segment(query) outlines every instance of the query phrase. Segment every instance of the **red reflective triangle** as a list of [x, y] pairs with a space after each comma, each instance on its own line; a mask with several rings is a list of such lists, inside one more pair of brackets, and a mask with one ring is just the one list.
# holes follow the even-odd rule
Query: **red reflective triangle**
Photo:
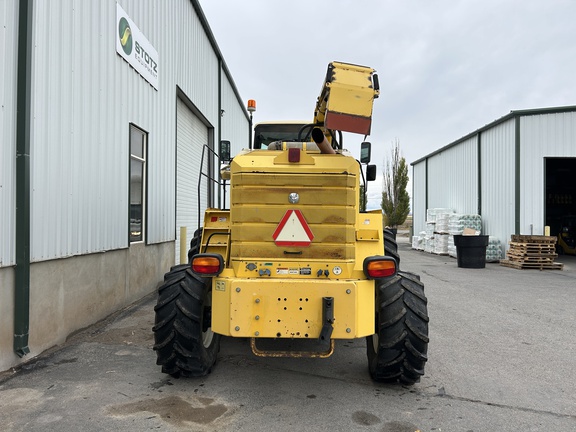
[[310, 228], [300, 210], [288, 210], [280, 222], [272, 236], [277, 246], [295, 246], [304, 247], [309, 246], [314, 238], [314, 236]]

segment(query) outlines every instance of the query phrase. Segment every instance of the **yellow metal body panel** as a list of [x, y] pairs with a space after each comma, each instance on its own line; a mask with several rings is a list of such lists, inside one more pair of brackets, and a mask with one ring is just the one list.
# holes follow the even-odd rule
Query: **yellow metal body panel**
[[[322, 297], [334, 297], [334, 321], [333, 339], [349, 339], [367, 336], [375, 332], [375, 302], [374, 281], [367, 280], [362, 268], [364, 257], [384, 254], [381, 211], [359, 213], [360, 172], [358, 161], [346, 155], [326, 155], [310, 152], [297, 163], [288, 162], [287, 151], [256, 150], [237, 155], [231, 165], [231, 212], [206, 212], [204, 245], [210, 232], [218, 242], [209, 241], [208, 252], [214, 251], [226, 241], [226, 269], [217, 277], [213, 278], [212, 303], [212, 327], [215, 332], [233, 337], [318, 339], [322, 325]], [[288, 210], [299, 210], [314, 237], [308, 246], [278, 246], [272, 237]], [[290, 194], [297, 194], [298, 202], [289, 202]]]
[[201, 253], [211, 253], [220, 254], [226, 262], [228, 260], [230, 251], [230, 212], [223, 210], [209, 208], [205, 211], [202, 238], [200, 250]]
[[[239, 277], [268, 279], [269, 278], [281, 278], [285, 279], [288, 276], [295, 279], [303, 279], [321, 282], [328, 279], [348, 280], [349, 279], [364, 279], [364, 276], [361, 261], [357, 266], [355, 261], [351, 260], [347, 261], [335, 261], [292, 259], [285, 259], [283, 260], [266, 261], [264, 260], [231, 260], [231, 266], [234, 276]], [[339, 269], [334, 273], [335, 267]], [[324, 273], [328, 271], [328, 276]], [[318, 272], [323, 272], [320, 276]]]
[[333, 81], [329, 84], [331, 94], [327, 109], [333, 111], [367, 117], [371, 117], [374, 98], [376, 93], [372, 87], [371, 76], [374, 71], [372, 68], [362, 67], [357, 67], [334, 62], [335, 67], [334, 70]]
[[277, 173], [287, 173], [297, 171], [307, 174], [314, 174], [323, 173], [327, 174], [334, 173], [359, 173], [359, 167], [357, 162], [352, 156], [348, 157], [342, 154], [321, 154], [314, 152], [306, 153], [314, 159], [314, 166], [310, 167], [307, 163], [305, 169], [297, 168], [300, 163], [291, 163], [286, 161], [284, 166], [274, 166], [274, 161], [284, 150], [253, 150], [251, 151], [245, 151], [234, 157], [231, 166], [232, 172], [260, 172], [254, 170], [259, 167]]
[[[231, 166], [231, 241], [230, 256], [233, 260], [266, 258], [284, 259], [287, 254], [298, 253], [300, 259], [354, 260], [356, 236], [354, 223], [359, 204], [359, 165], [354, 158], [343, 155], [323, 155], [316, 152], [302, 153], [300, 163], [287, 162], [287, 151], [256, 150], [236, 156]], [[287, 210], [300, 210], [314, 237], [314, 241], [306, 248], [277, 247], [273, 235]], [[298, 194], [298, 202], [291, 204], [289, 198], [291, 194]]]
[[337, 62], [329, 63], [326, 79], [316, 105], [314, 124], [324, 124], [327, 129], [347, 131], [366, 135], [370, 133], [373, 102], [379, 95], [379, 90], [375, 89], [372, 82], [372, 77], [375, 70], [368, 67]]
[[332, 339], [347, 339], [363, 337], [374, 333], [375, 317], [375, 308], [374, 281], [324, 280], [320, 283], [313, 280], [275, 279], [244, 279], [219, 277], [213, 279], [212, 318], [212, 329], [217, 333], [237, 337], [294, 338], [318, 338], [322, 327], [322, 297], [334, 297], [334, 328]]

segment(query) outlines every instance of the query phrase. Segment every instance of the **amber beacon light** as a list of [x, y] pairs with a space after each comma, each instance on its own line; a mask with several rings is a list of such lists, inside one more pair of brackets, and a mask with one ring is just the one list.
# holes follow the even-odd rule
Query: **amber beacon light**
[[249, 99], [247, 105], [247, 110], [251, 113], [255, 112], [256, 110], [256, 101], [252, 99]]

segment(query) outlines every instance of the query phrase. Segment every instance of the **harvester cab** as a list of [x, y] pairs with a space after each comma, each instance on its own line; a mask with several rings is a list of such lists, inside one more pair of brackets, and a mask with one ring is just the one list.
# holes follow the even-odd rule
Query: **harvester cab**
[[[376, 381], [416, 383], [424, 373], [428, 343], [428, 314], [424, 287], [418, 275], [399, 271], [400, 258], [395, 238], [383, 228], [381, 211], [361, 211], [361, 185], [365, 187], [362, 165], [370, 160], [370, 143], [362, 144], [360, 162], [342, 147], [342, 131], [368, 136], [371, 128], [373, 102], [379, 95], [378, 81], [373, 69], [334, 61], [329, 66], [311, 123], [263, 123], [255, 127], [254, 144], [233, 158], [227, 172], [230, 183], [230, 209], [208, 209], [190, 244], [189, 263], [172, 268], [159, 290], [154, 331], [157, 362], [165, 373], [176, 376], [201, 376], [209, 373], [216, 360], [222, 336], [248, 338], [256, 356], [327, 357], [334, 352], [337, 340], [365, 338], [370, 376]], [[375, 177], [369, 168], [367, 178]]]

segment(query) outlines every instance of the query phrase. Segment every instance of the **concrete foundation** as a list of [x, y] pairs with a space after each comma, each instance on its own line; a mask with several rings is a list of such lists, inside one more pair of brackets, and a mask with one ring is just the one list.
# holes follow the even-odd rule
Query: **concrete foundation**
[[23, 358], [19, 358], [13, 351], [14, 307], [14, 268], [0, 268], [0, 371], [4, 371], [36, 356], [47, 349], [64, 342], [71, 333], [88, 326], [98, 321], [154, 291], [162, 280], [164, 275], [174, 263], [174, 242], [153, 245], [135, 244], [126, 249], [31, 264], [30, 289], [30, 309], [29, 354]]

